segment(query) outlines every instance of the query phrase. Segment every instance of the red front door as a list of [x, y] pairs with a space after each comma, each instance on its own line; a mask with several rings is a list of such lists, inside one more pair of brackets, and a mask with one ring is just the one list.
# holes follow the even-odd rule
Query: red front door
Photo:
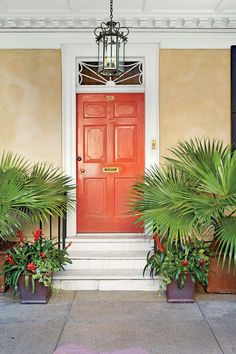
[[136, 94], [77, 94], [77, 232], [136, 232], [137, 228], [132, 222], [131, 218], [127, 216], [127, 208], [128, 192], [130, 187], [134, 182], [138, 178], [144, 173], [144, 94], [140, 93]]

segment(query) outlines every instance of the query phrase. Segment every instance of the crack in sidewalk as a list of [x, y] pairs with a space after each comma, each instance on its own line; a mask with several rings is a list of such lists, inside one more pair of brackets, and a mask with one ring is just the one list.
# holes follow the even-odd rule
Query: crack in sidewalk
[[73, 305], [76, 294], [76, 291], [75, 291], [71, 302], [69, 306], [67, 314], [66, 314], [64, 322], [58, 338], [56, 345], [55, 345], [53, 353], [55, 352], [57, 348], [61, 338], [63, 332], [68, 319], [71, 311], [72, 305]]
[[200, 312], [201, 313], [209, 328], [213, 336], [214, 337], [217, 344], [222, 353], [225, 354], [225, 353], [222, 348], [212, 328], [209, 321], [208, 320], [204, 313], [201, 309], [198, 302], [196, 300], [196, 303]]

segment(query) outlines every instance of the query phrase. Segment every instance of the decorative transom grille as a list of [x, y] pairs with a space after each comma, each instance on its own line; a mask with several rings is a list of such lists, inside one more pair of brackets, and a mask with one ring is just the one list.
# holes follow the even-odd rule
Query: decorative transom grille
[[108, 86], [121, 85], [143, 85], [143, 61], [125, 61], [125, 72], [118, 77], [113, 77], [109, 78], [98, 73], [98, 62], [92, 61], [85, 61], [77, 60], [77, 87], [83, 85], [104, 85]]

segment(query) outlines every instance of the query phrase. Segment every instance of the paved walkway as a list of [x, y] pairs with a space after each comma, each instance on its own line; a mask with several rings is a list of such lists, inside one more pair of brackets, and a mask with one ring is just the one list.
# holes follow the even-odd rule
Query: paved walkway
[[0, 294], [0, 354], [7, 354], [68, 354], [168, 354], [227, 354], [236, 353], [236, 295], [214, 295], [198, 294], [196, 304], [167, 304], [164, 296], [149, 292], [127, 292], [65, 291], [55, 294], [47, 305], [22, 305], [12, 298], [10, 293]]

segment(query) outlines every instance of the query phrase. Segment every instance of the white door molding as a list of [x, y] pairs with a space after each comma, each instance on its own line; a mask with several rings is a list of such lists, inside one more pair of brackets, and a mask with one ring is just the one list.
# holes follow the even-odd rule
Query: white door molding
[[[96, 44], [92, 44], [68, 44], [62, 45], [62, 161], [63, 171], [72, 177], [73, 183], [76, 184], [76, 59], [80, 57], [82, 61], [87, 58], [97, 58]], [[158, 85], [159, 81], [159, 44], [139, 43], [137, 44], [127, 44], [127, 59], [138, 58], [142, 59], [144, 63], [145, 97], [145, 166], [146, 168], [155, 163], [159, 164], [159, 95], [158, 93], [159, 89]], [[68, 213], [67, 233], [68, 237], [76, 236], [76, 211]], [[156, 140], [157, 144], [157, 149], [152, 149], [152, 140]], [[132, 92], [130, 86], [127, 92]]]

